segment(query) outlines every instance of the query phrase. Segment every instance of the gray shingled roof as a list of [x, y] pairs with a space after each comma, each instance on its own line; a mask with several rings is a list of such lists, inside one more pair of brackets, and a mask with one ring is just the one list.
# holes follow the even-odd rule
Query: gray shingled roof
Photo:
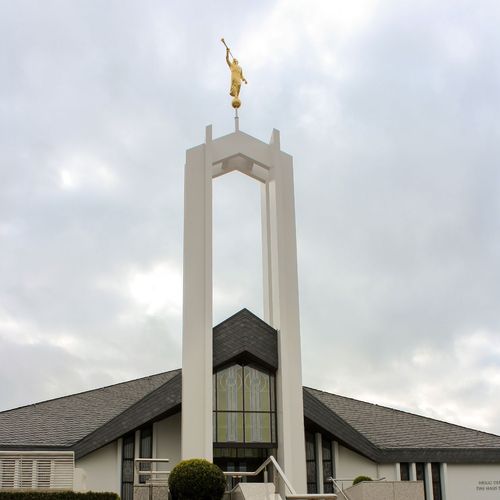
[[485, 463], [500, 463], [500, 436], [467, 428], [437, 420], [332, 394], [309, 388], [304, 388], [304, 417], [315, 426], [319, 426], [344, 444], [378, 463], [409, 462]]
[[161, 386], [180, 373], [180, 369], [109, 386], [102, 388], [42, 402], [6, 411], [0, 413], [0, 447], [14, 446], [19, 447], [65, 447], [70, 446], [102, 426], [107, 422], [123, 412], [150, 393]]
[[238, 360], [253, 361], [257, 360], [262, 364], [275, 371], [278, 367], [277, 331], [248, 310], [244, 308], [213, 328], [213, 366], [216, 368], [230, 361]]
[[430, 448], [476, 448], [485, 448], [500, 447], [500, 436], [487, 433], [402, 411], [333, 394], [310, 388], [304, 388], [309, 392], [329, 409], [341, 418], [376, 446], [383, 449]]

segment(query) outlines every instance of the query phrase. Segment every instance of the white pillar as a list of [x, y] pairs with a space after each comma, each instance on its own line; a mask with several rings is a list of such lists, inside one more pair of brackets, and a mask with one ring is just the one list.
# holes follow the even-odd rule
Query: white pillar
[[395, 464], [395, 480], [397, 481], [401, 481], [401, 473], [400, 464], [401, 463], [397, 462]]
[[121, 496], [122, 471], [123, 443], [123, 439], [119, 438], [116, 442], [117, 449], [116, 450], [116, 475], [117, 479], [116, 486], [116, 493]]
[[416, 467], [416, 463], [410, 463], [410, 480], [412, 481], [416, 481], [417, 479]]
[[322, 435], [318, 431], [315, 435], [316, 462], [317, 464], [317, 477], [318, 493], [324, 493], [323, 472], [323, 458], [322, 439]]
[[441, 486], [442, 500], [447, 500], [447, 463], [440, 463]]
[[426, 462], [424, 471], [425, 473], [425, 479], [426, 499], [429, 500], [434, 500], [433, 491], [432, 469], [432, 465], [431, 463], [427, 463]]
[[333, 471], [333, 478], [335, 478], [339, 477], [340, 460], [339, 459], [339, 445], [338, 441], [333, 441], [333, 454], [332, 458], [333, 462], [332, 467]]
[[[140, 442], [141, 444], [140, 435], [140, 430], [136, 430], [134, 436], [134, 459], [138, 458], [142, 458], [140, 455]], [[133, 464], [134, 476], [134, 485], [139, 483], [139, 478], [135, 465], [135, 459]]]
[[182, 383], [182, 458], [204, 458], [211, 461], [213, 457], [212, 416], [212, 129], [210, 125], [206, 129], [206, 143], [188, 150], [186, 154], [185, 181], [184, 222], [183, 312]]

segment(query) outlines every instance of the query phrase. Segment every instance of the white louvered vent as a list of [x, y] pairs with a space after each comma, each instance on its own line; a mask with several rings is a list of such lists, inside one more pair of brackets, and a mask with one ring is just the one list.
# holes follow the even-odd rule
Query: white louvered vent
[[12, 452], [0, 452], [0, 489], [26, 488], [33, 489], [56, 489], [73, 490], [74, 463], [74, 452]]

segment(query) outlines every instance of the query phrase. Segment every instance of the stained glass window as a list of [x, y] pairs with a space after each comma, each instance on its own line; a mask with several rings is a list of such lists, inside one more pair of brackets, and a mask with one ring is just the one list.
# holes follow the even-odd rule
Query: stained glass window
[[275, 410], [274, 389], [275, 379], [274, 375], [250, 365], [235, 364], [217, 372], [214, 376], [214, 442], [221, 443], [276, 443], [275, 421], [276, 417]]

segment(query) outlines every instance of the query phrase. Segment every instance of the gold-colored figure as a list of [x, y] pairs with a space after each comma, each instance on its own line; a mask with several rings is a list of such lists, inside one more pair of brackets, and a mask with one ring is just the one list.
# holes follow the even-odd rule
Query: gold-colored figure
[[[226, 61], [230, 69], [231, 73], [231, 81], [230, 94], [233, 98], [232, 103], [233, 108], [238, 108], [242, 105], [239, 97], [242, 80], [246, 85], [248, 81], [244, 78], [242, 68], [238, 65], [238, 60], [233, 57], [229, 48], [226, 44], [223, 37], [221, 40], [226, 48]], [[230, 56], [232, 57], [232, 61], [230, 60]]]

